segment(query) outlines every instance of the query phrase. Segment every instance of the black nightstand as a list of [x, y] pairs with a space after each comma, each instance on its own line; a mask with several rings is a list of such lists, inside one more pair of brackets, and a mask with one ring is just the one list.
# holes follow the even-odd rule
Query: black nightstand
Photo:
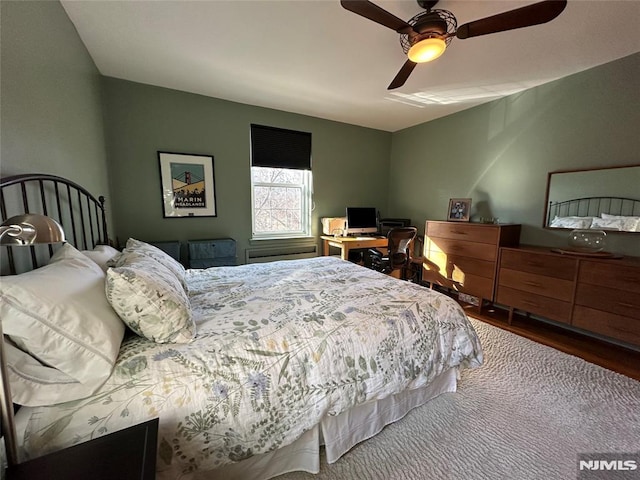
[[8, 480], [155, 480], [158, 425], [158, 418], [144, 423], [28, 461], [7, 469], [6, 474]]

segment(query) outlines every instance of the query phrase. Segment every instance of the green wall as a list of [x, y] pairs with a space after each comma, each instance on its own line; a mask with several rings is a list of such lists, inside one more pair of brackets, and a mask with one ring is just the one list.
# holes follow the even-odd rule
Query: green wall
[[[640, 87], [640, 53], [628, 57], [440, 119], [394, 133], [392, 138], [391, 169], [389, 191], [389, 214], [417, 219], [445, 220], [449, 199], [453, 197], [472, 197], [472, 214], [476, 217], [498, 217], [501, 222], [522, 223], [521, 243], [557, 246], [565, 246], [568, 233], [542, 229], [548, 171], [636, 164], [640, 163]], [[640, 239], [638, 235], [609, 234], [608, 249], [625, 254], [640, 255]]]
[[[0, 172], [3, 176], [29, 172], [53, 173], [73, 179], [97, 195], [105, 193], [112, 218], [111, 234], [123, 241], [130, 236], [148, 240], [195, 239], [231, 236], [238, 240], [240, 259], [250, 244], [249, 123], [258, 123], [312, 132], [315, 188], [314, 235], [319, 233], [319, 217], [341, 215], [345, 205], [375, 205], [387, 216], [409, 217], [422, 228], [425, 219], [444, 219], [450, 197], [472, 197], [475, 216], [497, 216], [503, 221], [523, 223], [522, 242], [558, 246], [564, 245], [566, 234], [542, 229], [547, 172], [555, 170], [639, 163], [640, 91], [637, 87], [640, 70], [640, 53], [635, 55], [435, 121], [391, 133], [129, 82], [101, 77], [61, 5], [53, 1], [1, 1], [1, 59]], [[209, 154], [215, 157], [218, 218], [163, 219], [156, 150]], [[638, 236], [610, 235], [610, 248], [623, 253], [640, 255]]]
[[1, 1], [0, 6], [1, 31], [0, 44], [1, 77], [0, 88], [1, 107], [0, 112], [0, 175], [6, 176], [24, 173], [48, 173], [66, 177], [89, 189], [95, 196], [108, 193], [107, 161], [104, 134], [100, 76], [98, 71], [62, 6], [56, 1]]
[[[250, 124], [254, 123], [311, 132], [314, 185], [313, 235], [320, 235], [320, 217], [344, 215], [344, 206], [376, 206], [384, 213], [387, 197], [391, 133], [248, 105], [106, 77], [103, 82], [105, 99], [109, 167], [114, 215], [118, 220], [116, 235], [121, 243], [132, 237], [148, 241], [201, 239], [231, 237], [237, 241], [239, 260], [243, 262], [245, 249], [266, 242], [250, 242], [251, 230], [250, 157], [249, 136]], [[217, 217], [183, 218], [163, 218], [157, 151], [214, 155]]]

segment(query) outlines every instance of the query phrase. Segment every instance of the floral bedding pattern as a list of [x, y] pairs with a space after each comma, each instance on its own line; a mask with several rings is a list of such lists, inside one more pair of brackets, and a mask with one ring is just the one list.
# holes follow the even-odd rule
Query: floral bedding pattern
[[111, 377], [95, 395], [85, 399], [47, 407], [21, 408], [16, 419], [25, 457], [36, 456], [158, 417], [160, 421], [157, 469], [161, 478], [186, 478], [190, 472], [209, 470], [287, 445], [328, 415], [337, 415], [355, 405], [424, 385], [450, 367], [474, 367], [482, 364], [482, 350], [473, 328], [456, 302], [438, 293], [329, 256], [310, 259], [186, 271], [186, 278], [197, 335], [192, 344], [158, 344], [133, 335], [125, 339]]

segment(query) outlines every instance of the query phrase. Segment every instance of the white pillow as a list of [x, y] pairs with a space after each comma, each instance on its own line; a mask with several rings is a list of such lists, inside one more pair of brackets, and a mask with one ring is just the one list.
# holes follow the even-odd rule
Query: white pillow
[[611, 230], [622, 231], [623, 229], [624, 220], [620, 219], [621, 218], [615, 219], [604, 219], [595, 217], [590, 228], [593, 229], [600, 229]]
[[593, 219], [593, 217], [586, 217], [574, 216], [560, 217], [556, 216], [552, 221], [550, 227], [562, 228], [585, 229], [589, 229]]
[[75, 379], [55, 368], [46, 365], [30, 355], [11, 344], [7, 337], [5, 343], [5, 351], [13, 402], [25, 406], [37, 406], [50, 405], [85, 398], [94, 392]]
[[614, 215], [603, 213], [601, 215], [602, 219], [607, 220], [617, 220], [621, 221], [621, 230], [631, 232], [640, 232], [640, 216], [624, 216]]
[[113, 308], [127, 325], [139, 335], [157, 343], [188, 343], [194, 338], [196, 330], [188, 297], [184, 289], [174, 274], [161, 264], [139, 252], [129, 252], [125, 251], [119, 261], [120, 265], [107, 271], [106, 295]]
[[99, 265], [104, 272], [106, 272], [108, 268], [108, 262], [116, 260], [121, 253], [116, 249], [108, 245], [98, 245], [92, 250], [83, 250], [82, 253]]
[[[19, 383], [13, 385], [16, 402], [31, 405], [50, 404], [52, 398], [56, 401], [70, 401], [90, 395], [102, 385], [110, 375], [126, 328], [109, 304], [104, 293], [105, 275], [98, 265], [70, 245], [65, 243], [53, 256], [49, 264], [41, 268], [18, 275], [1, 277], [0, 286], [0, 315], [4, 332], [18, 348], [29, 354], [42, 365], [54, 368], [82, 385], [77, 388], [67, 390], [64, 385], [36, 381], [26, 389]], [[11, 367], [16, 375], [20, 375], [19, 362]], [[29, 372], [24, 372], [24, 378], [29, 378]]]

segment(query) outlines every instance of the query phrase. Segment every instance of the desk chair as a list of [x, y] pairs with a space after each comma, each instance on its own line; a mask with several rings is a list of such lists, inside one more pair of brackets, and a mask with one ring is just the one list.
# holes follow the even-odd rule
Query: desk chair
[[416, 227], [398, 227], [390, 230], [387, 234], [388, 244], [386, 256], [377, 249], [370, 249], [368, 253], [369, 261], [368, 261], [370, 268], [380, 271], [383, 273], [390, 274], [396, 270], [401, 270], [399, 278], [406, 279], [408, 270], [410, 269], [412, 254], [411, 250], [413, 246], [412, 243], [418, 233]]

